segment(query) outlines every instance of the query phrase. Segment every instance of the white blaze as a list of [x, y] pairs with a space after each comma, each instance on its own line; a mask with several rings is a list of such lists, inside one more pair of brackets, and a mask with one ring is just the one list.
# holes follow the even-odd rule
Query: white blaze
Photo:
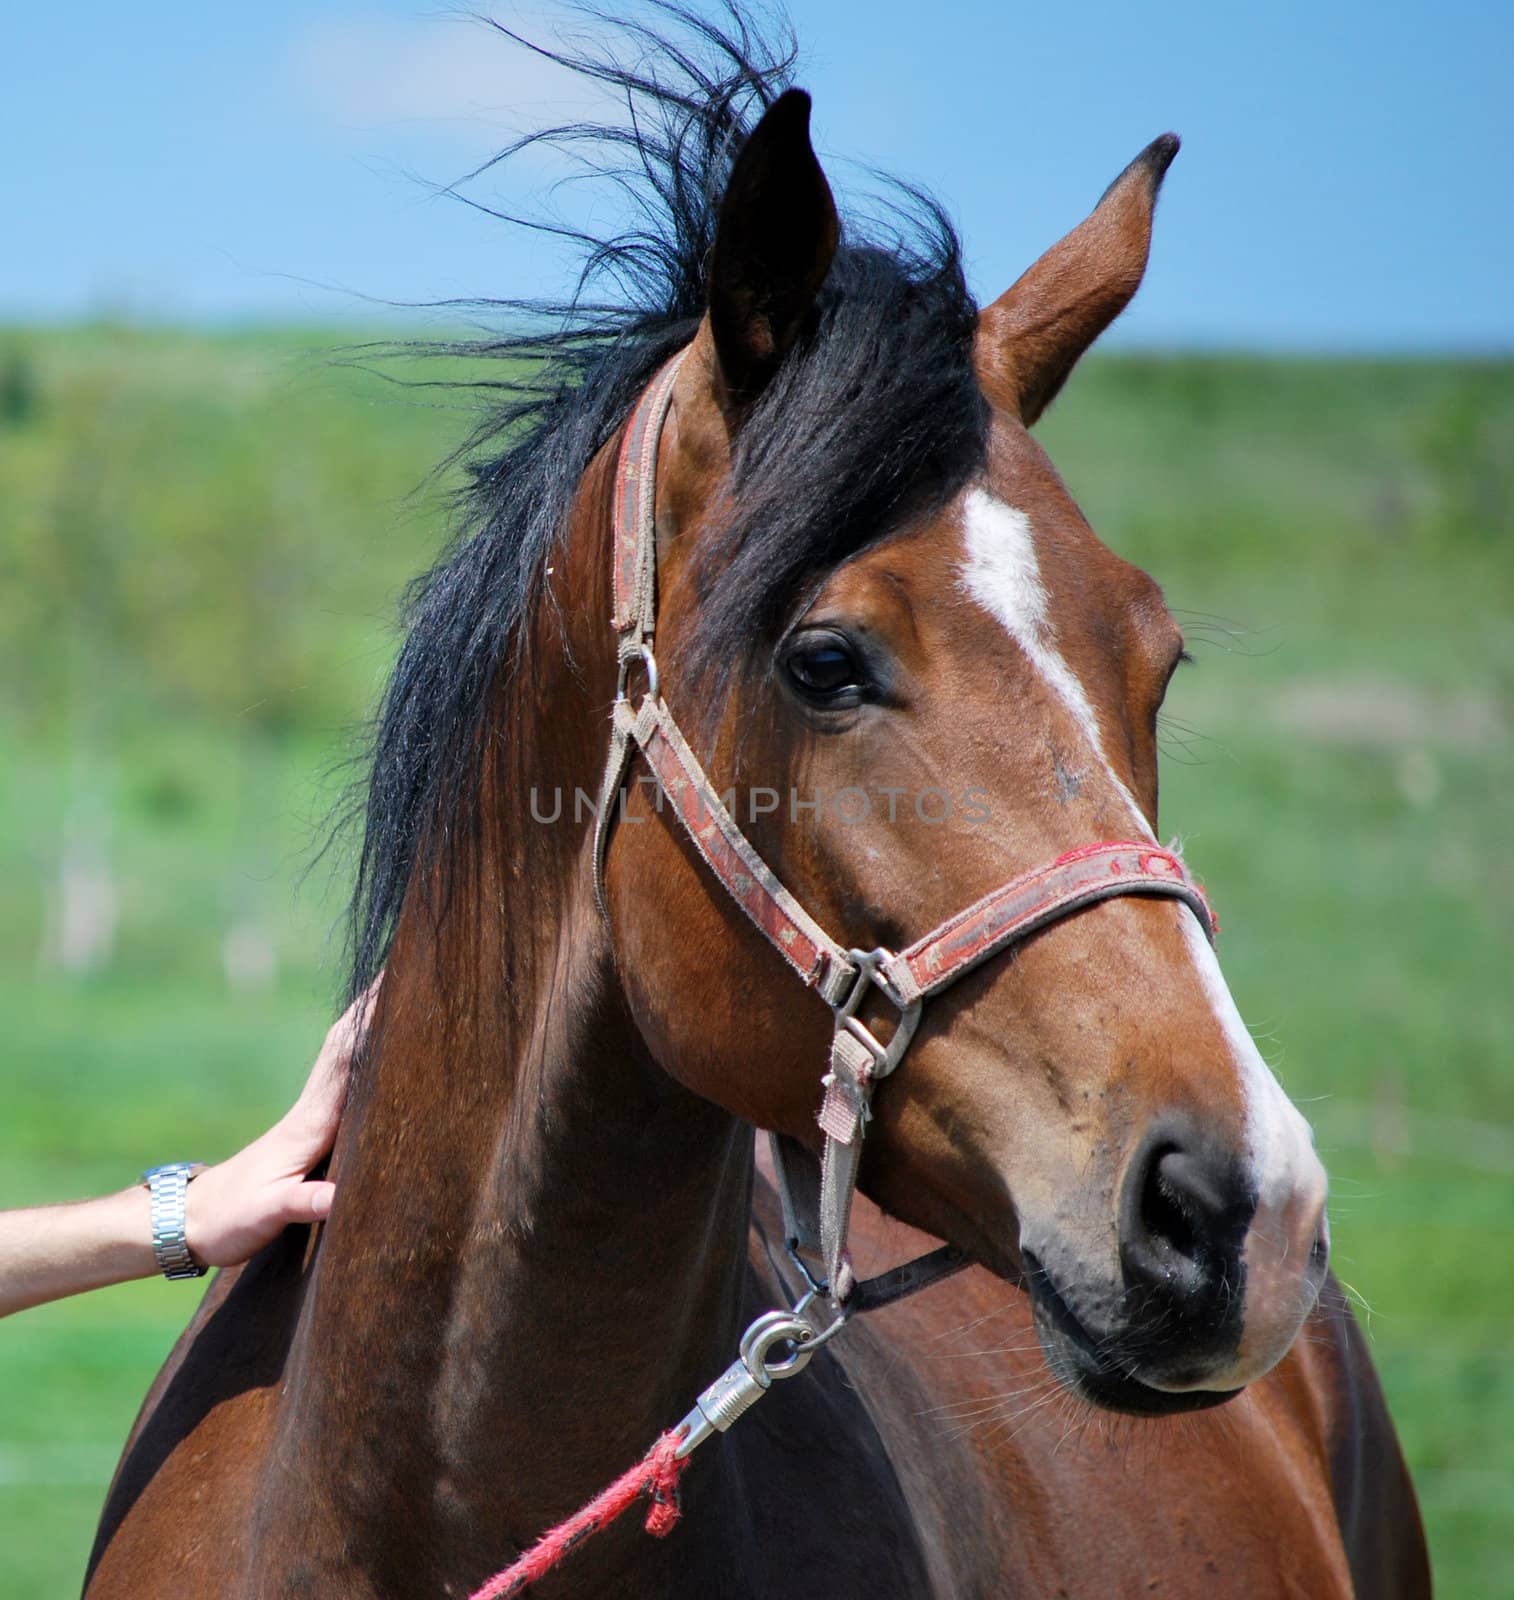
[[1028, 516], [976, 487], [966, 494], [963, 513], [966, 559], [962, 568], [962, 582], [971, 598], [1003, 625], [1044, 680], [1070, 712], [1098, 765], [1128, 808], [1141, 836], [1152, 841], [1155, 837], [1132, 793], [1114, 771], [1104, 751], [1097, 715], [1082, 685], [1056, 648], [1049, 618], [1048, 595], [1041, 577]]
[[1293, 1105], [1265, 1061], [1240, 1016], [1213, 949], [1194, 912], [1182, 906], [1182, 933], [1204, 991], [1242, 1075], [1249, 1149], [1258, 1190], [1258, 1214], [1278, 1208], [1315, 1177], [1318, 1166], [1307, 1121]]
[[[1242, 1021], [1207, 937], [1192, 910], [1179, 904], [1184, 940], [1202, 989], [1231, 1052], [1241, 1082], [1250, 1172], [1258, 1193], [1257, 1212], [1247, 1244], [1248, 1283], [1263, 1300], [1277, 1279], [1295, 1280], [1313, 1238], [1293, 1237], [1322, 1203], [1325, 1181], [1306, 1121], [1288, 1099]], [[968, 596], [1003, 625], [1034, 669], [1071, 714], [1094, 761], [1127, 806], [1143, 838], [1155, 838], [1139, 806], [1106, 757], [1096, 713], [1081, 682], [1058, 651], [1028, 516], [979, 487], [964, 497], [963, 522], [965, 557], [960, 576]], [[1283, 1350], [1269, 1347], [1266, 1326], [1244, 1340], [1232, 1379], [1238, 1385], [1270, 1366]], [[1280, 1322], [1292, 1339], [1291, 1308], [1277, 1307], [1284, 1315], [1257, 1319], [1263, 1323]], [[1206, 1384], [1225, 1388], [1224, 1375], [1207, 1377]]]

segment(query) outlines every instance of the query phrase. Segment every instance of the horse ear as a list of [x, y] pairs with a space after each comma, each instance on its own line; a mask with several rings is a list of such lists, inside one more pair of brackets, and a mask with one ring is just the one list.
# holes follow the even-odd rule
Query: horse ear
[[839, 225], [831, 191], [809, 140], [810, 98], [803, 90], [788, 90], [771, 105], [737, 156], [720, 208], [709, 270], [708, 313], [726, 398], [735, 405], [755, 399], [802, 332], [839, 241]]
[[1056, 395], [1078, 359], [1130, 301], [1143, 278], [1148, 256], [1154, 207], [1163, 178], [1180, 145], [1176, 135], [1168, 133], [1153, 141], [1113, 182], [1088, 218], [1047, 252], [1000, 298], [981, 312], [975, 350], [980, 380], [991, 401], [1016, 413], [1027, 426], [1033, 424]]

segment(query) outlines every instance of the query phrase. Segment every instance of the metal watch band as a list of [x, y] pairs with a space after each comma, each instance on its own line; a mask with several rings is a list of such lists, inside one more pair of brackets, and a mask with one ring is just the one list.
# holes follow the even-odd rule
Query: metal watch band
[[149, 1188], [152, 1243], [155, 1257], [165, 1278], [172, 1280], [197, 1278], [206, 1274], [207, 1268], [196, 1262], [188, 1247], [186, 1235], [186, 1195], [188, 1183], [200, 1169], [195, 1163], [175, 1162], [151, 1168], [143, 1174], [143, 1182]]

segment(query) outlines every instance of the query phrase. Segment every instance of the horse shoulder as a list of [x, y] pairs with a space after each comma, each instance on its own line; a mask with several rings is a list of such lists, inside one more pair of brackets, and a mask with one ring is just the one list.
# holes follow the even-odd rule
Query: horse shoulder
[[257, 1501], [263, 1484], [267, 1449], [278, 1414], [280, 1381], [303, 1293], [304, 1232], [292, 1230], [246, 1266], [223, 1270], [215, 1278], [149, 1391], [129, 1437], [106, 1500], [87, 1571], [84, 1600], [136, 1600], [143, 1572], [175, 1573], [185, 1592], [234, 1595], [243, 1592]]

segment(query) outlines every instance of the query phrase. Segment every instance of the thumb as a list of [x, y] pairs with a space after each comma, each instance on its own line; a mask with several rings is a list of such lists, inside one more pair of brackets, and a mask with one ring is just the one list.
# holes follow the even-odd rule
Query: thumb
[[310, 1181], [294, 1180], [280, 1187], [276, 1200], [276, 1211], [281, 1221], [286, 1224], [311, 1223], [321, 1221], [330, 1213], [335, 1193], [335, 1184], [328, 1181]]

